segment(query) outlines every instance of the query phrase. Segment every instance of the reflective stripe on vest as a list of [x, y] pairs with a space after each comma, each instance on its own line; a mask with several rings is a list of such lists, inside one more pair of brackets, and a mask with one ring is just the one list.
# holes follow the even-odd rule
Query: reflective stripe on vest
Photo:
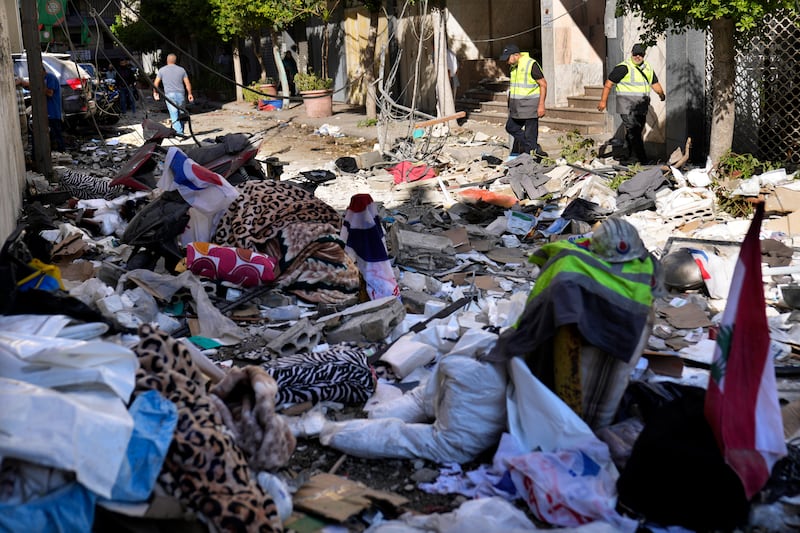
[[645, 95], [649, 94], [651, 84], [654, 72], [651, 66], [646, 61], [637, 66], [630, 58], [616, 66], [626, 65], [627, 69], [627, 74], [623, 78], [616, 86], [617, 93], [633, 93]]
[[622, 308], [649, 308], [653, 301], [652, 291], [655, 279], [655, 266], [651, 257], [619, 263], [611, 263], [604, 261], [589, 251], [568, 241], [559, 241], [545, 244], [530, 257], [529, 262], [540, 265], [542, 269], [529, 296], [529, 301], [547, 288], [558, 275], [590, 279], [606, 299]]
[[522, 52], [519, 60], [515, 66], [511, 71], [511, 77], [509, 94], [509, 98], [513, 99], [526, 98], [539, 98], [540, 88], [531, 73], [531, 67], [537, 62], [526, 52]]

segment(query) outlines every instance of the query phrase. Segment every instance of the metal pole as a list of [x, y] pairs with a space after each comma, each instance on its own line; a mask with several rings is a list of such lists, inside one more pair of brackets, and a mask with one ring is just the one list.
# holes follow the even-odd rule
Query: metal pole
[[38, 26], [38, 18], [37, 3], [33, 1], [24, 1], [19, 3], [21, 7], [23, 42], [26, 52], [32, 112], [32, 123], [34, 162], [36, 169], [40, 172], [49, 180], [53, 180], [53, 171], [50, 150], [49, 128], [46, 104], [45, 87]]

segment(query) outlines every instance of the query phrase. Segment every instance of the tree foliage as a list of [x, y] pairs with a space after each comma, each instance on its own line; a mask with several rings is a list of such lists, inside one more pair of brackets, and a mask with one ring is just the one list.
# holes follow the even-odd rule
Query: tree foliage
[[212, 23], [213, 9], [207, 0], [140, 0], [137, 19], [128, 19], [118, 16], [111, 28], [112, 32], [124, 43], [131, 48], [140, 51], [152, 51], [169, 46], [163, 35], [172, 40], [180, 41], [179, 36], [204, 41], [211, 39], [216, 40], [216, 32]]
[[642, 21], [643, 41], [652, 44], [656, 38], [668, 31], [679, 32], [689, 29], [706, 30], [710, 29], [711, 23], [716, 20], [729, 19], [733, 21], [738, 32], [748, 32], [760, 27], [765, 15], [783, 9], [792, 10], [796, 9], [796, 0], [617, 0], [616, 16], [621, 16], [627, 13], [640, 14]]

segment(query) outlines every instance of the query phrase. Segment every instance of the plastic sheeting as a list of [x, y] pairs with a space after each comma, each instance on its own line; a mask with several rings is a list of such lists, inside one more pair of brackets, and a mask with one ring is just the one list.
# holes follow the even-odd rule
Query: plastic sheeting
[[63, 393], [8, 378], [0, 378], [0, 449], [0, 457], [12, 457], [33, 463], [75, 472], [78, 482], [101, 496], [109, 497], [125, 454], [133, 428], [133, 422], [123, 403], [116, 397], [96, 391]]
[[123, 286], [126, 281], [133, 281], [161, 299], [167, 301], [181, 288], [188, 289], [191, 293], [198, 313], [199, 330], [203, 332], [204, 336], [216, 338], [225, 344], [235, 344], [245, 338], [244, 332], [230, 319], [224, 316], [212, 303], [201, 282], [193, 273], [187, 271], [175, 276], [168, 274], [159, 274], [149, 270], [139, 269], [128, 272], [118, 281], [118, 289]]
[[365, 533], [407, 533], [411, 532], [470, 533], [502, 532], [509, 533], [521, 533], [536, 530], [536, 526], [526, 517], [525, 513], [501, 498], [494, 497], [467, 501], [454, 511], [441, 514], [417, 515], [407, 514], [396, 520], [383, 522], [369, 528]]
[[[421, 458], [440, 463], [469, 461], [488, 448], [496, 444], [506, 424], [505, 396], [507, 381], [503, 365], [482, 362], [476, 359], [487, 353], [496, 343], [497, 335], [481, 330], [469, 330], [445, 357], [437, 364], [432, 377], [427, 383], [398, 400], [396, 413], [393, 409], [394, 403], [387, 404], [378, 414], [373, 410], [372, 415], [389, 417], [325, 423], [320, 434], [320, 442], [354, 456], [373, 458]], [[433, 419], [429, 424], [418, 422]]]
[[134, 502], [147, 500], [150, 496], [172, 440], [177, 421], [177, 408], [174, 403], [164, 398], [157, 391], [151, 390], [138, 395], [128, 410], [134, 421], [133, 433], [129, 442], [125, 459], [122, 463], [110, 497], [114, 501]]
[[86, 341], [57, 337], [50, 337], [30, 335], [9, 331], [0, 331], [0, 376], [27, 382], [43, 387], [59, 387], [83, 385], [104, 385], [127, 403], [135, 384], [135, 373], [138, 367], [138, 361], [135, 354], [129, 349], [113, 343], [102, 341]]
[[91, 531], [94, 520], [95, 504], [95, 497], [89, 490], [77, 483], [71, 483], [43, 497], [34, 499], [22, 504], [16, 504], [12, 505], [0, 504], [0, 531], [19, 532], [26, 531], [40, 533], [75, 532], [86, 532]]

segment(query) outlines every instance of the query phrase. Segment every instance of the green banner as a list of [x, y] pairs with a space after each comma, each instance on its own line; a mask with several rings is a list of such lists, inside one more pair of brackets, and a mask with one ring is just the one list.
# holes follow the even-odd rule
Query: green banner
[[66, 15], [66, 6], [67, 0], [37, 0], [38, 12], [38, 21], [40, 25], [49, 26], [57, 25], [63, 22]]

